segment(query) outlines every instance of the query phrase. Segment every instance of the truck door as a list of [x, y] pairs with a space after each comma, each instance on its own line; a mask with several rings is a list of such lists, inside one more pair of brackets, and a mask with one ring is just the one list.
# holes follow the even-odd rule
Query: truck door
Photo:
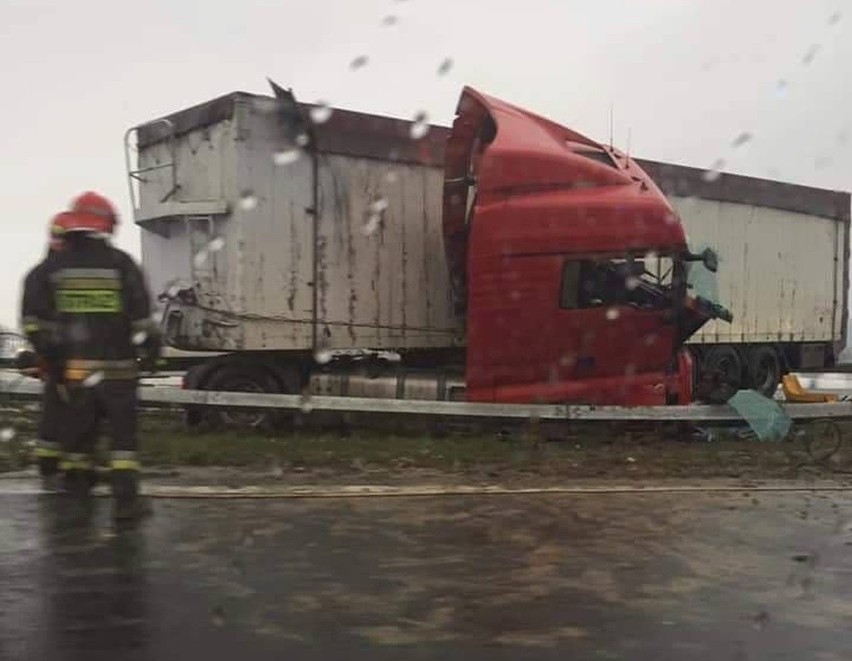
[[[671, 299], [666, 296], [665, 281], [671, 282], [671, 259], [655, 258], [653, 264], [646, 264], [641, 259], [631, 261], [631, 268], [648, 266], [652, 269], [640, 276], [637, 271], [627, 272], [625, 259], [568, 259], [563, 262], [560, 297], [551, 335], [555, 381], [565, 392], [566, 401], [578, 401], [603, 404], [612, 401], [625, 402], [625, 393], [632, 393], [626, 401], [637, 404], [666, 402], [661, 369], [673, 357], [675, 348], [675, 326]], [[654, 279], [660, 290], [648, 287]]]

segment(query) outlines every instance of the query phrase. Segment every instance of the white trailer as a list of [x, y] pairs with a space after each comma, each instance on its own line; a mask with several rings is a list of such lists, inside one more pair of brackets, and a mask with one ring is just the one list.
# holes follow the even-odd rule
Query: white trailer
[[[432, 126], [424, 139], [411, 140], [411, 122], [335, 109], [326, 121], [311, 128], [317, 149], [310, 154], [299, 147], [308, 137], [299, 118], [326, 111], [294, 102], [287, 115], [272, 98], [236, 92], [129, 130], [128, 162], [135, 219], [142, 231], [142, 257], [154, 291], [165, 305], [163, 325], [168, 344], [184, 350], [228, 352], [208, 362], [193, 376], [193, 387], [292, 392], [309, 382], [313, 354], [327, 350], [393, 350], [415, 365], [461, 365], [465, 323], [454, 307], [442, 236], [442, 162], [447, 129]], [[725, 174], [710, 182], [699, 169], [639, 160], [680, 213], [693, 246], [709, 245], [720, 253], [719, 301], [733, 312], [734, 324], [710, 323], [690, 341], [701, 368], [726, 372], [731, 380], [769, 392], [785, 369], [815, 369], [832, 364], [846, 340], [850, 205], [849, 194]], [[377, 391], [395, 397], [406, 391], [398, 379]], [[440, 385], [433, 389], [439, 398], [447, 389]], [[229, 378], [215, 378], [224, 366]]]

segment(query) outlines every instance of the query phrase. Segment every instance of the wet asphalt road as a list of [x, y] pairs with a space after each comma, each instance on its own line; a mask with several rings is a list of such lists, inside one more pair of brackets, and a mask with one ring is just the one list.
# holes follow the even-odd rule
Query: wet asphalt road
[[137, 531], [114, 534], [108, 524], [108, 501], [100, 498], [90, 511], [74, 509], [61, 498], [21, 494], [0, 495], [0, 659], [204, 659], [508, 659], [744, 660], [749, 659], [852, 659], [852, 494], [741, 494], [677, 494], [473, 497], [262, 501], [210, 500], [157, 500], [155, 516]]

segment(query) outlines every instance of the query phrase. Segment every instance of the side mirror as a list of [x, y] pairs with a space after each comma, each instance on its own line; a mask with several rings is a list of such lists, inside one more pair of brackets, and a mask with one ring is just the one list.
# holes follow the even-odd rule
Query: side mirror
[[718, 256], [715, 251], [708, 247], [701, 253], [701, 260], [705, 268], [712, 273], [716, 273], [718, 270]]

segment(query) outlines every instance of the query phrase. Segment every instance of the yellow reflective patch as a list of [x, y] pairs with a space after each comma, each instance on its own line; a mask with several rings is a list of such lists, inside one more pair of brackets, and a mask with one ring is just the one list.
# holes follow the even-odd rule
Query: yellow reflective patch
[[141, 465], [139, 461], [130, 459], [112, 459], [109, 466], [114, 470], [129, 470], [138, 471], [141, 469]]
[[122, 307], [121, 299], [118, 291], [112, 290], [79, 290], [59, 289], [56, 293], [56, 301], [57, 309], [63, 313], [117, 313], [121, 311]]
[[57, 458], [61, 456], [61, 451], [47, 448], [36, 447], [34, 455], [38, 458]]

